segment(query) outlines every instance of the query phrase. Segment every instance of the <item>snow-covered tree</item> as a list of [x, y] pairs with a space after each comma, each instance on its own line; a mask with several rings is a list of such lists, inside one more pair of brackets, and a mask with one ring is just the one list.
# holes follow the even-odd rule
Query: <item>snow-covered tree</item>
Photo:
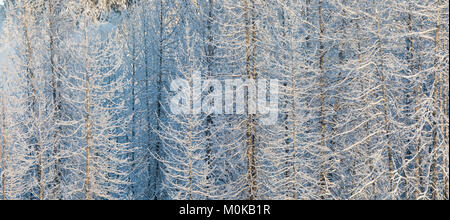
[[[61, 199], [249, 199], [314, 199], [364, 199], [449, 200], [448, 150], [449, 118], [448, 0], [333, 0], [80, 0], [0, 0], [0, 199], [60, 200]], [[275, 119], [274, 123], [266, 124], [267, 119]]]

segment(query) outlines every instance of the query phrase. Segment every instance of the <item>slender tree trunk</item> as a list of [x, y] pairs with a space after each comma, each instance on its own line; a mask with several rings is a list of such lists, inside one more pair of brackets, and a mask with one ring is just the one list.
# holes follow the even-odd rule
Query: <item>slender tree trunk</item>
[[[206, 63], [208, 75], [209, 77], [213, 77], [213, 61], [215, 54], [214, 38], [214, 34], [212, 30], [212, 25], [214, 21], [214, 0], [208, 0], [209, 8], [206, 28], [208, 36], [207, 35], [206, 56]], [[212, 166], [212, 149], [213, 145], [212, 134], [212, 129], [214, 125], [214, 120], [212, 115], [207, 115], [206, 124], [207, 122], [207, 127], [205, 133], [206, 139], [206, 157], [205, 161], [207, 165], [208, 171], [211, 172]], [[206, 177], [209, 185], [213, 177], [208, 173]], [[210, 88], [208, 93], [213, 93], [212, 88]], [[206, 188], [209, 190], [209, 187]]]
[[[417, 157], [415, 161], [416, 173], [416, 182], [417, 180], [416, 189], [414, 195], [415, 200], [419, 200], [419, 195], [422, 194], [423, 184], [423, 180], [422, 173], [423, 175], [422, 164], [422, 157], [421, 144], [422, 146], [421, 134], [417, 136], [416, 145], [416, 151]], [[415, 110], [415, 111], [416, 116], [419, 110], [419, 100], [421, 96], [420, 87], [419, 85], [416, 85], [414, 91], [416, 95], [416, 99], [415, 104], [416, 105]], [[417, 115], [415, 120], [417, 125], [416, 126], [416, 132], [418, 132], [422, 133], [419, 124], [418, 124], [420, 119]]]
[[293, 191], [294, 189], [293, 195], [293, 199], [297, 201], [299, 197], [298, 193], [297, 178], [297, 149], [298, 145], [297, 141], [297, 129], [298, 125], [297, 118], [297, 107], [296, 109], [297, 102], [297, 98], [296, 91], [297, 83], [296, 76], [294, 72], [295, 71], [293, 66], [294, 62], [292, 54], [291, 56], [291, 84], [292, 88], [291, 92], [292, 100], [292, 108], [291, 113], [293, 121], [292, 130], [292, 141], [293, 139], [292, 148], [292, 173]]
[[[442, 73], [439, 69], [438, 56], [437, 58], [440, 48], [440, 36], [441, 26], [440, 21], [441, 17], [440, 15], [442, 10], [438, 9], [441, 5], [441, 1], [438, 0], [436, 7], [438, 10], [438, 17], [436, 22], [435, 41], [434, 39], [435, 47], [435, 51], [434, 71], [435, 69], [434, 78], [434, 85], [433, 83], [434, 90], [433, 94], [434, 109], [433, 114], [434, 118], [433, 133], [433, 149], [434, 153], [433, 156], [432, 187], [432, 199], [437, 201], [438, 197], [438, 162], [437, 164], [438, 158], [439, 134], [439, 126], [437, 121], [440, 121], [439, 117], [442, 117], [443, 112], [439, 103], [440, 103], [442, 84]], [[437, 113], [440, 112], [440, 114]]]
[[[365, 85], [368, 81], [368, 80], [365, 76], [361, 76], [360, 79], [361, 89], [361, 93], [364, 94], [363, 98], [363, 106], [365, 107], [364, 114], [364, 118], [365, 120], [370, 118], [370, 115], [368, 109], [369, 103], [368, 99], [368, 95], [365, 94], [366, 93], [366, 89]], [[359, 23], [356, 23], [356, 28], [358, 37], [357, 38], [357, 53], [359, 69], [363, 64], [363, 59], [362, 54], [363, 52], [361, 43], [362, 43], [361, 35], [361, 31]], [[363, 137], [364, 138], [368, 137], [369, 135], [370, 127], [370, 123], [366, 122], [364, 126]], [[374, 169], [373, 159], [369, 159], [369, 170], [371, 174], [374, 170]], [[376, 185], [377, 184], [373, 183], [371, 189], [372, 187], [372, 195], [377, 193], [376, 192]], [[354, 175], [357, 175], [356, 170], [356, 159], [358, 158], [354, 158], [355, 161], [353, 165], [353, 170], [355, 171]], [[366, 149], [367, 146], [370, 146], [370, 140], [366, 140], [364, 144]], [[371, 196], [365, 195], [364, 196], [365, 199], [369, 199], [370, 197]], [[358, 152], [356, 151], [356, 156]], [[358, 22], [360, 21], [355, 21]]]
[[85, 185], [85, 200], [92, 200], [91, 183], [91, 124], [92, 126], [91, 117], [91, 88], [90, 75], [89, 52], [89, 43], [87, 25], [86, 23], [84, 29], [85, 53], [85, 72], [86, 70], [85, 77], [85, 111], [86, 117], [85, 121], [86, 137], [86, 162]]
[[[161, 127], [160, 122], [162, 114], [162, 89], [163, 69], [163, 65], [164, 59], [163, 61], [164, 51], [164, 22], [163, 7], [164, 1], [160, 0], [159, 19], [159, 48], [158, 75], [157, 88], [158, 86], [157, 97], [157, 113], [156, 111], [158, 121], [156, 127], [157, 127], [158, 135], [161, 131]], [[155, 163], [154, 178], [155, 176], [154, 195], [154, 200], [159, 200], [159, 195], [158, 188], [160, 180], [160, 165], [158, 160], [156, 160]], [[161, 141], [158, 136], [155, 147], [155, 155], [159, 156], [161, 145]]]
[[58, 124], [60, 120], [61, 102], [59, 91], [60, 76], [56, 69], [55, 56], [56, 56], [55, 45], [54, 15], [54, 11], [55, 5], [53, 0], [48, 0], [48, 26], [50, 58], [52, 86], [52, 90], [53, 114], [53, 121], [56, 126], [53, 136], [54, 145], [53, 146], [53, 154], [55, 158], [54, 166], [54, 170], [55, 174], [53, 181], [53, 199], [57, 200], [60, 199], [60, 185], [62, 174], [60, 168], [61, 160], [59, 159], [59, 155], [60, 147], [59, 138], [61, 130]]
[[6, 108], [4, 100], [4, 87], [1, 87], [2, 91], [1, 98], [1, 110], [0, 114], [1, 124], [0, 132], [1, 136], [0, 153], [1, 159], [1, 171], [0, 176], [1, 174], [2, 192], [2, 200], [6, 200], [6, 178], [5, 174], [6, 164], [6, 149], [7, 143], [6, 136]]
[[[298, 145], [297, 128], [298, 130], [297, 107], [297, 76], [295, 72], [295, 65], [294, 50], [292, 47], [293, 42], [289, 42], [290, 69], [291, 93], [292, 106], [291, 107], [292, 127], [292, 132], [291, 137], [293, 141], [292, 144], [292, 172], [291, 176], [292, 180], [293, 193], [292, 198], [297, 201], [299, 197], [298, 192], [297, 177], [298, 173], [297, 168], [297, 157]], [[286, 8], [283, 8], [283, 15], [284, 37], [287, 38], [286, 32], [292, 27], [291, 21], [289, 15], [286, 10]], [[288, 3], [287, 7], [289, 7], [289, 1]]]
[[[40, 123], [40, 110], [37, 104], [37, 92], [35, 84], [36, 77], [33, 70], [33, 55], [32, 42], [30, 30], [31, 11], [31, 7], [26, 0], [24, 3], [24, 10], [23, 19], [24, 31], [26, 43], [26, 71], [28, 75], [29, 85], [31, 89], [31, 98], [30, 105], [34, 123]], [[40, 130], [40, 125], [38, 125], [38, 134], [34, 134], [31, 141], [32, 148], [34, 148], [35, 154], [38, 159], [36, 169], [38, 184], [38, 199], [41, 200], [43, 199], [43, 180], [42, 159]]]
[[[415, 82], [413, 94], [415, 106], [414, 108], [416, 136], [415, 145], [414, 149], [416, 154], [416, 158], [414, 162], [415, 170], [413, 175], [415, 176], [415, 188], [413, 197], [417, 201], [422, 193], [423, 186], [423, 182], [422, 157], [422, 152], [421, 148], [422, 142], [422, 134], [421, 127], [419, 124], [420, 119], [418, 114], [420, 109], [420, 102], [422, 94], [421, 87], [419, 82]], [[419, 42], [416, 44], [413, 36], [409, 36], [409, 45], [406, 46], [409, 48], [410, 66], [411, 75], [415, 75], [416, 73], [421, 71], [421, 66], [420, 55], [416, 55], [417, 53], [415, 49], [415, 45], [420, 46]], [[411, 5], [409, 5], [408, 24], [408, 29], [410, 33], [413, 33], [413, 20], [411, 12]], [[409, 199], [409, 195], [405, 198]], [[407, 191], [407, 195], [410, 193]]]
[[132, 116], [131, 135], [131, 140], [134, 146], [136, 143], [136, 130], [135, 126], [136, 122], [136, 91], [136, 76], [137, 72], [136, 67], [136, 61], [137, 57], [136, 55], [135, 34], [135, 30], [131, 30], [133, 31], [132, 36], [133, 34], [132, 40], [133, 38], [132, 48], [132, 62], [131, 67], [132, 65], [131, 75], [132, 73], [131, 80], [132, 85], [131, 88], [131, 96], [132, 100], [131, 107]]
[[325, 109], [325, 100], [326, 92], [325, 83], [326, 79], [325, 72], [325, 65], [324, 67], [325, 57], [326, 53], [324, 48], [324, 44], [325, 24], [323, 23], [322, 4], [322, 0], [319, 0], [318, 4], [319, 4], [318, 8], [319, 12], [319, 26], [320, 30], [319, 43], [319, 57], [320, 79], [320, 101], [321, 105], [320, 109], [321, 143], [320, 151], [321, 159], [320, 185], [320, 198], [325, 199], [327, 191], [327, 179], [326, 164], [325, 149], [327, 148], [326, 143], [326, 134]]
[[[147, 129], [147, 133], [149, 137], [152, 132], [152, 124], [151, 126], [152, 119], [151, 100], [150, 102], [151, 94], [151, 81], [149, 61], [150, 56], [149, 55], [150, 51], [149, 50], [148, 42], [149, 34], [149, 30], [147, 16], [148, 10], [147, 12], [147, 7], [143, 7], [142, 24], [143, 34], [144, 54], [143, 52], [144, 58], [144, 68], [146, 80], [145, 79], [146, 95], [147, 95], [146, 99], [146, 106], [147, 108], [146, 113]], [[157, 184], [156, 180], [148, 179], [148, 189], [151, 193], [151, 181], [154, 181], [154, 184]], [[147, 143], [147, 148], [150, 153], [151, 151], [152, 140], [149, 139]], [[151, 175], [154, 171], [149, 164], [148, 170], [148, 174]]]
[[[439, 145], [443, 148], [441, 153], [445, 154], [448, 148], [448, 137], [446, 133], [445, 120], [445, 115], [447, 115], [447, 109], [446, 111], [447, 106], [446, 101], [448, 100], [445, 96], [444, 92], [445, 82], [445, 78], [444, 74], [446, 74], [441, 70], [439, 70], [439, 92], [438, 94], [439, 100], [438, 104], [440, 104], [438, 108], [439, 113], [440, 126], [440, 130], [442, 143]], [[445, 49], [445, 42], [442, 42], [443, 45], [440, 45], [441, 44], [440, 36], [439, 35], [441, 31], [442, 16], [442, 12], [440, 8], [441, 6], [441, 0], [438, 0], [438, 18], [436, 26], [436, 30], [437, 38], [436, 44], [440, 46], [435, 49], [441, 50]], [[441, 170], [441, 174], [443, 178], [443, 198], [448, 198], [448, 173], [444, 170], [446, 159], [444, 155], [442, 155]], [[446, 155], [448, 156], [448, 151]]]
[[[188, 137], [189, 144], [187, 152], [188, 152], [188, 170], [189, 190], [188, 194], [189, 200], [193, 200], [193, 190], [194, 182], [193, 184], [194, 179], [193, 174], [193, 165], [194, 161], [193, 154], [193, 137], [194, 127], [193, 123], [194, 111], [192, 107], [190, 107], [190, 115], [193, 117], [189, 117], [188, 122], [189, 126]], [[195, 97], [193, 93], [195, 92], [191, 89], [190, 92], [190, 97]], [[193, 77], [191, 76], [190, 80], [189, 85], [193, 85]]]
[[[247, 178], [249, 190], [249, 200], [257, 200], [257, 192], [258, 188], [257, 183], [256, 140], [256, 120], [254, 115], [249, 111], [248, 113], [247, 130], [246, 134], [247, 138], [247, 164], [248, 162]], [[255, 48], [256, 26], [253, 16], [250, 11], [253, 11], [254, 4], [253, 0], [250, 0], [250, 5], [248, 0], [243, 0], [244, 4], [245, 22], [246, 22], [245, 29], [245, 41], [247, 49], [246, 60], [246, 70], [247, 78], [250, 79], [256, 80], [256, 73], [254, 53]], [[249, 100], [250, 102], [254, 100]]]
[[393, 158], [392, 160], [393, 155], [390, 137], [391, 137], [390, 132], [391, 132], [390, 128], [389, 115], [388, 99], [387, 92], [386, 78], [383, 65], [384, 65], [383, 51], [382, 47], [381, 30], [381, 21], [378, 12], [377, 4], [377, 0], [374, 0], [374, 8], [376, 17], [377, 33], [378, 54], [379, 58], [377, 70], [378, 74], [381, 79], [383, 97], [384, 115], [384, 122], [385, 132], [387, 144], [388, 157], [389, 175], [389, 189], [391, 193], [393, 190], [393, 173], [394, 169]]
[[[442, 93], [442, 98], [443, 102], [442, 107], [443, 111], [442, 112], [442, 123], [441, 121], [442, 126], [444, 141], [444, 154], [442, 174], [444, 177], [444, 199], [449, 200], [450, 196], [449, 195], [449, 175], [448, 171], [449, 167], [449, 123], [448, 119], [449, 111], [449, 102], [448, 104], [449, 96], [448, 86], [449, 84], [449, 70], [447, 65], [447, 69], [443, 71], [444, 77], [443, 82], [443, 86], [445, 89], [445, 85], [447, 90]], [[443, 51], [449, 51], [448, 45], [448, 41], [444, 41], [443, 44]], [[447, 61], [448, 63], [448, 58]]]
[[[409, 45], [407, 45], [409, 56], [410, 67], [409, 67], [411, 76], [415, 74], [417, 69], [416, 64], [415, 52], [414, 45], [415, 47], [414, 41], [415, 43], [414, 39], [411, 35], [408, 39], [409, 39]], [[405, 176], [405, 181], [404, 179], [405, 188], [406, 200], [410, 200], [410, 194], [408, 186], [409, 182], [409, 177], [407, 173], [407, 167], [404, 168]], [[411, 4], [409, 4], [408, 7], [408, 21], [407, 19], [409, 33], [413, 33], [413, 21], [411, 13]], [[414, 110], [413, 110], [416, 114], [417, 110], [418, 96], [417, 97], [418, 93], [417, 83], [414, 84], [416, 84], [414, 88], [413, 97], [414, 98], [412, 98], [416, 105]], [[420, 136], [417, 136], [418, 141], [417, 139], [415, 142], [419, 142], [419, 149], [420, 147]], [[416, 145], [416, 149], [418, 157], [419, 157], [420, 153], [417, 149], [417, 143]], [[417, 188], [414, 193], [415, 195], [416, 200], [417, 198]], [[410, 102], [406, 99], [406, 103]], [[405, 157], [409, 156], [406, 153]], [[416, 125], [417, 123], [417, 117], [416, 119]], [[404, 158], [405, 161], [408, 158]]]
[[[444, 199], [449, 200], [449, 175], [448, 171], [449, 165], [449, 138], [448, 133], [449, 135], [449, 130], [448, 113], [449, 115], [448, 106], [449, 94], [448, 89], [448, 87], [446, 92], [442, 93], [443, 105], [442, 110], [443, 108], [442, 117], [442, 129], [444, 133], [444, 156], [442, 174], [444, 178]], [[443, 72], [445, 73], [444, 79], [443, 86], [448, 86], [449, 84], [449, 75], [448, 70]], [[448, 48], [446, 45], [444, 49], [444, 50], [448, 52]], [[445, 169], [446, 167], [447, 171]], [[447, 41], [446, 44], [448, 43]]]
[[[286, 197], [290, 197], [294, 200], [298, 200], [297, 181], [297, 143], [297, 111], [296, 107], [297, 103], [297, 92], [296, 94], [297, 81], [295, 71], [295, 63], [292, 46], [293, 42], [287, 40], [287, 33], [291, 27], [291, 21], [286, 9], [289, 7], [289, 1], [287, 1], [286, 5], [282, 5], [281, 12], [282, 33], [283, 41], [282, 46], [288, 50], [289, 56], [289, 60], [287, 64], [289, 68], [289, 74], [290, 79], [288, 78], [284, 85], [286, 92], [285, 103], [282, 107], [286, 108], [291, 105], [291, 107], [284, 115], [283, 119], [284, 123], [285, 135], [285, 139], [284, 144], [286, 145], [285, 150], [286, 157], [290, 156], [292, 159], [292, 161], [286, 160], [285, 165], [286, 166], [285, 177], [288, 183], [286, 190]], [[292, 117], [292, 128], [289, 127], [289, 121]], [[288, 81], [292, 82], [291, 83], [291, 88], [288, 88]], [[290, 146], [289, 139], [292, 138], [292, 146]], [[288, 186], [291, 184], [288, 182], [291, 182], [293, 186]], [[292, 103], [288, 104], [290, 99]], [[288, 90], [288, 89], [290, 89], [290, 95]], [[287, 97], [289, 93], [290, 97]]]
[[6, 178], [5, 174], [6, 164], [6, 153], [7, 143], [6, 136], [7, 138], [6, 131], [6, 112], [5, 99], [4, 101], [5, 95], [5, 85], [2, 83], [4, 79], [3, 78], [1, 74], [0, 77], [0, 136], [0, 161], [1, 169], [0, 175], [2, 188], [1, 189], [2, 196], [2, 200], [6, 200]]
[[[132, 116], [131, 123], [131, 143], [134, 149], [136, 149], [137, 142], [136, 137], [136, 101], [137, 103], [136, 94], [136, 83], [137, 65], [136, 44], [136, 35], [135, 37], [137, 30], [133, 28], [135, 27], [131, 27], [131, 37], [132, 41], [131, 50], [131, 60], [132, 58], [131, 65], [131, 112]], [[134, 171], [137, 168], [135, 167], [136, 163], [135, 164], [136, 157], [135, 152], [130, 152], [129, 155], [130, 159], [133, 163], [132, 164], [131, 166]], [[130, 189], [133, 194], [135, 193], [135, 184], [131, 184]], [[131, 178], [129, 175], [130, 181], [131, 182], [132, 182]], [[128, 134], [127, 137], [128, 139]]]

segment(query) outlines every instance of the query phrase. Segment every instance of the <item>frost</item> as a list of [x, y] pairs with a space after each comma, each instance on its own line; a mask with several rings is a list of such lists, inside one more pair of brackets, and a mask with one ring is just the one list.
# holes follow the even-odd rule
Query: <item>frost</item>
[[[229, 199], [250, 200], [258, 199], [293, 200], [373, 199], [448, 200], [448, 123], [449, 109], [448, 0], [357, 0], [312, 1], [294, 0], [205, 0], [187, 1], [165, 0], [134, 1], [46, 0], [0, 0], [0, 199], [62, 200], [87, 199], [225, 200]], [[264, 85], [236, 85], [236, 89], [226, 85], [221, 91], [199, 85], [199, 81], [230, 82], [241, 78], [250, 83], [263, 79], [272, 79], [279, 84], [278, 106], [271, 104], [270, 109], [278, 111], [277, 123], [262, 123], [270, 108], [258, 110], [241, 103], [225, 106], [226, 102], [237, 96], [257, 99], [250, 92]], [[215, 111], [199, 111], [200, 96], [223, 101]], [[172, 110], [169, 102], [178, 96], [184, 97], [184, 107]], [[184, 83], [174, 92], [170, 87], [179, 79]], [[277, 97], [257, 97], [267, 102]]]

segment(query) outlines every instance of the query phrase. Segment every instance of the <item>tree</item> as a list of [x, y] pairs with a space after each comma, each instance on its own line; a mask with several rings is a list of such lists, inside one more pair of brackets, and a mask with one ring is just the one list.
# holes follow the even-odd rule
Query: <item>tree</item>
[[126, 115], [127, 111], [123, 90], [128, 86], [122, 67], [122, 53], [121, 49], [122, 41], [117, 33], [117, 29], [113, 25], [101, 20], [97, 21], [98, 10], [86, 0], [76, 4], [72, 1], [72, 9], [86, 9], [77, 11], [80, 14], [74, 14], [75, 18], [77, 30], [73, 33], [70, 42], [65, 49], [70, 59], [64, 70], [64, 83], [65, 92], [63, 96], [67, 103], [72, 108], [70, 119], [65, 125], [65, 129], [69, 130], [71, 135], [67, 137], [69, 160], [64, 166], [72, 168], [67, 175], [71, 177], [71, 181], [64, 190], [68, 199], [113, 199], [126, 198], [124, 194], [124, 187], [129, 184], [126, 177], [129, 173], [128, 153], [133, 151], [126, 138], [128, 130], [129, 119]]

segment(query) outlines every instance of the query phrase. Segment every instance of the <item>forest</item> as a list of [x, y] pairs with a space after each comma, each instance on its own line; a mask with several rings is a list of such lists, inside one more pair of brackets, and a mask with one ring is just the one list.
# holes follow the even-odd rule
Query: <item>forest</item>
[[449, 200], [449, 1], [443, 0], [0, 0], [0, 200]]

